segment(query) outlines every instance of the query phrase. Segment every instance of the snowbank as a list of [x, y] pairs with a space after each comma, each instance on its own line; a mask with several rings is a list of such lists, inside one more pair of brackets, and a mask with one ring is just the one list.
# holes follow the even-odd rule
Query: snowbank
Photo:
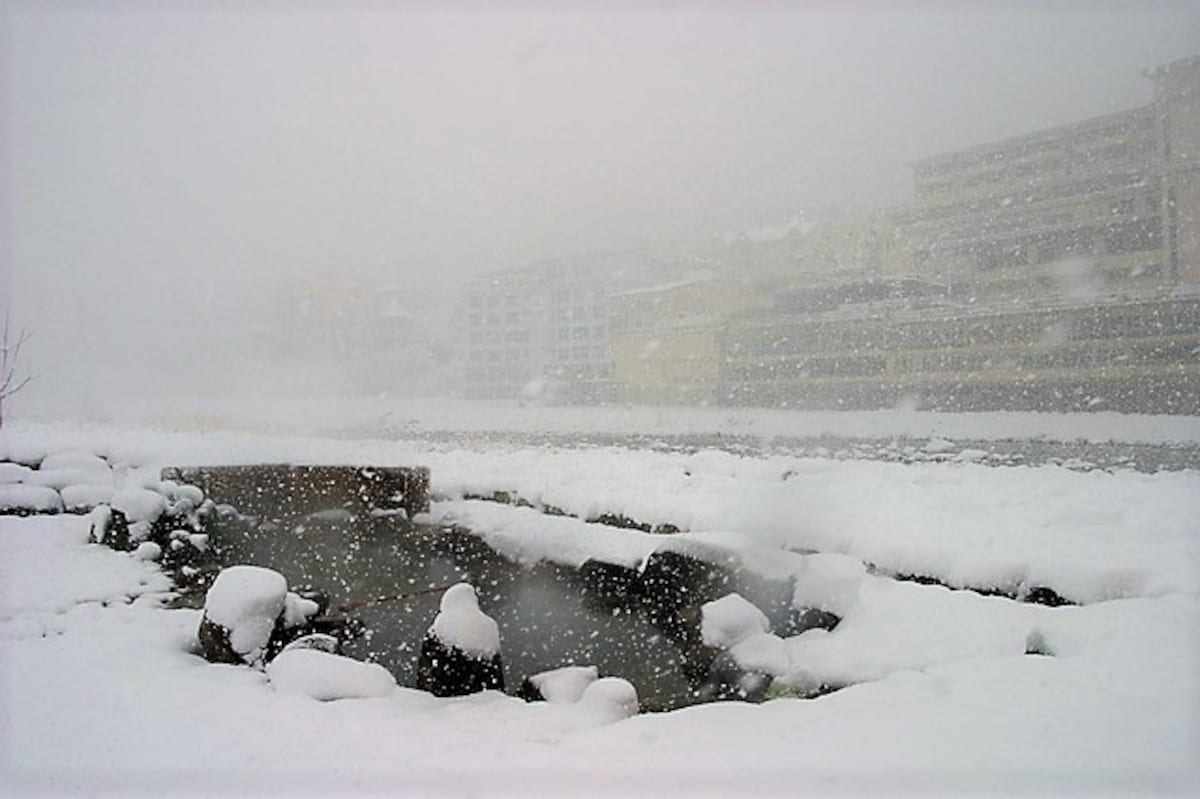
[[282, 652], [267, 665], [266, 672], [271, 684], [276, 690], [304, 695], [320, 701], [327, 701], [343, 699], [386, 697], [396, 688], [395, 680], [390, 672], [377, 664], [367, 663], [310, 648], [298, 648]]

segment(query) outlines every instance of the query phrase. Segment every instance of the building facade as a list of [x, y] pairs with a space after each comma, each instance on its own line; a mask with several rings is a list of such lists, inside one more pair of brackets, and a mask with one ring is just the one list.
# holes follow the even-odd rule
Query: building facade
[[520, 269], [492, 273], [475, 279], [466, 288], [463, 394], [469, 398], [511, 398], [564, 403], [606, 402], [612, 398], [613, 380], [609, 310], [613, 294], [654, 279], [657, 267], [645, 257], [634, 253], [609, 253], [548, 260]]
[[1147, 71], [1156, 88], [1155, 100], [1146, 106], [927, 158], [914, 163], [915, 202], [893, 215], [895, 234], [886, 263], [889, 272], [919, 275], [949, 285], [956, 296], [986, 302], [998, 298], [1060, 296], [1071, 300], [1108, 296], [1144, 297], [1183, 283], [1200, 283], [1200, 177], [1200, 56]]

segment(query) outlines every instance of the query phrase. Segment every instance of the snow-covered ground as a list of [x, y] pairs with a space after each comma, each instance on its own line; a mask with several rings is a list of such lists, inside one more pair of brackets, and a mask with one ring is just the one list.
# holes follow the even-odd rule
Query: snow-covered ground
[[128, 399], [109, 405], [91, 397], [87, 408], [59, 408], [52, 405], [25, 407], [23, 417], [48, 420], [83, 417], [118, 424], [142, 424], [149, 420], [167, 429], [268, 431], [276, 433], [369, 434], [384, 436], [443, 432], [623, 436], [721, 435], [748, 438], [811, 438], [825, 436], [869, 438], [946, 438], [961, 440], [1033, 439], [1157, 444], [1168, 443], [1200, 443], [1200, 417], [1122, 414], [1113, 412], [1079, 413], [992, 412], [982, 413], [943, 413], [899, 409], [863, 411], [804, 411], [788, 409], [620, 406], [594, 407], [560, 407], [495, 400], [467, 400], [444, 398], [303, 398], [282, 396], [268, 399]]
[[[768, 653], [792, 681], [850, 685], [818, 699], [776, 699], [761, 705], [720, 703], [623, 720], [585, 704], [528, 704], [495, 693], [445, 700], [400, 687], [384, 697], [318, 702], [296, 691], [277, 690], [261, 670], [207, 664], [191, 652], [199, 612], [161, 609], [159, 597], [170, 588], [153, 564], [88, 543], [85, 517], [0, 518], [0, 775], [5, 793], [238, 792], [323, 795], [367, 791], [387, 793], [818, 793], [1138, 793], [1200, 790], [1200, 473], [1079, 472], [1057, 467], [990, 467], [964, 462], [916, 464], [634, 451], [287, 437], [222, 432], [170, 433], [125, 428], [22, 423], [0, 436], [0, 459], [33, 461], [55, 451], [87, 449], [130, 467], [285, 460], [429, 465], [436, 495], [430, 518], [464, 525], [514, 557], [576, 563], [594, 556], [633, 564], [661, 544], [729, 549], [759, 570], [796, 576], [807, 601], [824, 601], [844, 617], [835, 631], [809, 630]], [[949, 585], [1021, 590], [1044, 585], [1080, 605], [1054, 608], [891, 579], [897, 573], [924, 574]], [[604, 513], [686, 532], [668, 538], [589, 522]], [[518, 507], [464, 498], [507, 491], [536, 507]], [[539, 504], [572, 514], [547, 517]], [[1024, 654], [1030, 645], [1052, 656]]]

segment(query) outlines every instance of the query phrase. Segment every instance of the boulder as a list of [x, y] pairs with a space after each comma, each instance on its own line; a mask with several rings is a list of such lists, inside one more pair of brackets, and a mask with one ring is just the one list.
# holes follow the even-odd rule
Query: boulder
[[287, 583], [282, 574], [266, 568], [242, 565], [223, 569], [208, 590], [198, 636], [203, 656], [211, 662], [260, 664], [264, 661], [272, 634], [284, 610], [287, 596]]
[[0, 514], [24, 516], [28, 515], [61, 513], [64, 509], [63, 503], [58, 491], [50, 487], [20, 483], [0, 484]]
[[396, 684], [393, 675], [380, 665], [363, 662], [315, 648], [289, 648], [278, 655], [266, 668], [268, 679], [275, 690], [304, 695], [320, 701], [329, 701], [341, 699], [386, 697], [394, 691]]
[[474, 588], [466, 583], [460, 583], [447, 590], [442, 597], [439, 611], [422, 644], [417, 666], [417, 688], [441, 696], [460, 696], [487, 690], [504, 690], [504, 685], [498, 625], [480, 610]]
[[638, 600], [639, 575], [636, 570], [619, 565], [593, 559], [588, 559], [579, 569], [579, 575], [584, 587], [584, 602], [591, 607], [601, 609], [625, 608], [630, 606]]
[[553, 704], [572, 704], [580, 700], [587, 686], [599, 679], [598, 669], [594, 666], [567, 666], [526, 677], [517, 695], [528, 701], [546, 701]]

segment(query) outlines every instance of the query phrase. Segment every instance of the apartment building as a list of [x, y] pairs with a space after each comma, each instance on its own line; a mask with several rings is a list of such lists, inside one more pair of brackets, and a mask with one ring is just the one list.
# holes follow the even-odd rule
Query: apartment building
[[1146, 71], [1155, 84], [1155, 99], [1150, 105], [926, 158], [914, 163], [915, 201], [892, 216], [896, 235], [884, 264], [891, 273], [918, 275], [947, 284], [956, 296], [987, 302], [996, 298], [1060, 296], [1069, 299], [1149, 296], [1182, 284], [1200, 282], [1200, 59], [1193, 57]]
[[635, 253], [608, 253], [547, 260], [524, 268], [492, 273], [477, 278], [466, 287], [463, 394], [471, 398], [514, 398], [567, 403], [603, 402], [611, 399], [613, 380], [609, 311], [611, 295], [655, 279], [657, 266], [646, 257]]

